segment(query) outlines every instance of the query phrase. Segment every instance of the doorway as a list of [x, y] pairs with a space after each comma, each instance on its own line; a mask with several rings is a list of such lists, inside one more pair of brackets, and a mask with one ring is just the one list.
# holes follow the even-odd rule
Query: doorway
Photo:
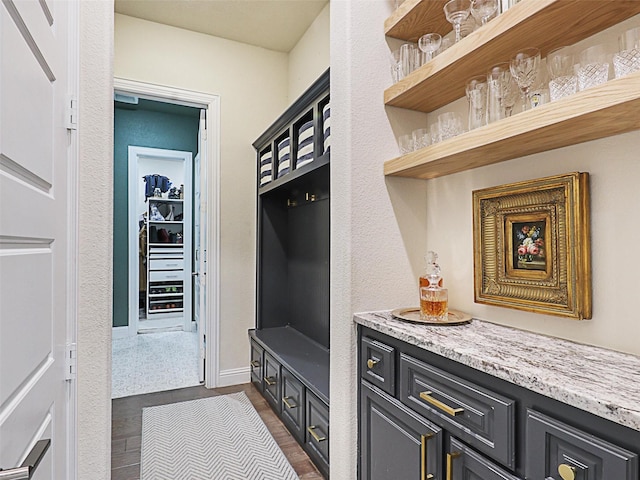
[[[114, 138], [116, 143], [124, 137], [127, 151], [127, 174], [124, 180], [118, 170], [118, 162], [123, 163], [123, 145], [114, 145], [115, 183], [127, 183], [127, 194], [122, 196], [114, 184], [114, 267], [113, 398], [204, 383], [208, 387], [216, 387], [218, 375], [218, 310], [217, 306], [218, 250], [218, 97], [137, 82], [116, 79], [114, 100], [115, 118]], [[123, 372], [125, 377], [137, 377], [138, 390], [122, 388], [122, 368], [116, 368], [116, 356], [124, 353], [131, 357], [123, 364], [139, 366], [137, 373]], [[121, 230], [127, 230], [125, 241], [130, 245], [125, 259], [127, 280], [123, 283], [123, 267], [118, 242], [126, 234]], [[117, 203], [126, 203], [128, 228], [122, 229], [122, 215], [116, 214]], [[146, 226], [146, 258], [138, 257], [143, 251], [139, 246], [141, 226]], [[142, 201], [129, 201], [141, 191]], [[149, 364], [159, 366], [159, 372], [150, 371]], [[125, 134], [119, 135], [118, 128], [124, 128]], [[160, 182], [159, 191], [155, 191], [156, 182]], [[161, 355], [153, 360], [149, 355]]]

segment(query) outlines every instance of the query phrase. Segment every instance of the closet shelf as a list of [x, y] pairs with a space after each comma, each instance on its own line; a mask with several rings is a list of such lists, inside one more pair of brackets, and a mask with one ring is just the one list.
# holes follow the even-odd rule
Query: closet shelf
[[384, 175], [400, 176], [429, 179], [541, 152], [640, 129], [640, 117], [637, 113], [640, 108], [640, 71], [625, 77], [616, 79], [557, 101], [546, 104], [460, 135], [448, 140], [388, 161], [384, 165]]
[[147, 223], [154, 224], [168, 224], [181, 225], [184, 223], [181, 221], [167, 221], [165, 220], [161, 221], [157, 221], [151, 220]]
[[181, 293], [171, 293], [153, 294], [149, 294], [149, 298], [152, 299], [159, 299], [173, 297], [177, 297], [181, 298], [183, 295], [182, 291]]
[[[518, 50], [534, 46], [539, 48], [543, 57], [552, 49], [575, 43], [640, 13], [640, 2], [632, 0], [600, 1], [585, 2], [578, 0], [523, 0], [472, 33], [397, 83], [384, 91], [384, 101], [386, 105], [427, 112], [431, 112], [464, 96], [465, 84], [469, 78], [486, 73], [491, 65], [509, 60]], [[387, 34], [412, 41], [431, 30], [431, 23], [424, 27], [422, 17], [432, 18], [436, 27], [440, 19], [444, 20], [442, 9], [443, 0], [406, 0], [396, 13], [387, 20], [390, 25]]]

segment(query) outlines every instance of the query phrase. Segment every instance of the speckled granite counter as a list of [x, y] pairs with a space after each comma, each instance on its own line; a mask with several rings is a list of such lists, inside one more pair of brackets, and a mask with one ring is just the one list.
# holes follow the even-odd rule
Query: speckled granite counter
[[357, 323], [460, 363], [636, 430], [640, 431], [640, 357], [524, 331], [474, 319], [470, 324], [455, 326], [431, 326], [408, 323], [394, 319], [390, 311], [355, 313], [353, 320]]

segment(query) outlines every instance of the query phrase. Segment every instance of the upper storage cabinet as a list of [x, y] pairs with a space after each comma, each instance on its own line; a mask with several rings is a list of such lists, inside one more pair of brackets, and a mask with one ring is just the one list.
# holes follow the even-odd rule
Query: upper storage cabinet
[[[433, 111], [465, 96], [465, 82], [471, 77], [484, 74], [491, 65], [508, 60], [518, 50], [534, 46], [539, 48], [543, 57], [552, 49], [573, 44], [640, 13], [640, 2], [623, 0], [584, 1], [577, 0], [522, 0], [514, 6], [472, 33], [385, 91], [384, 100], [386, 105], [427, 112]], [[385, 163], [385, 174], [424, 178], [432, 178], [535, 153], [639, 129], [640, 121], [635, 113], [640, 106], [640, 73], [635, 73], [551, 103], [512, 116]], [[451, 29], [444, 17], [442, 8], [446, 0], [406, 0], [385, 23], [385, 33], [396, 38], [414, 41], [423, 34], [433, 31], [445, 33]]]
[[[257, 275], [257, 310], [256, 329], [290, 327], [327, 350], [329, 346], [329, 175], [330, 141], [329, 75], [328, 70], [253, 144], [257, 152], [258, 182], [257, 217], [258, 222]], [[271, 179], [268, 174], [268, 158], [271, 157]]]

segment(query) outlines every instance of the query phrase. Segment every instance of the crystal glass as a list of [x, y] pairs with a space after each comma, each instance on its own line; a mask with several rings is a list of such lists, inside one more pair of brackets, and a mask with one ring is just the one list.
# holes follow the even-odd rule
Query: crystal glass
[[402, 50], [398, 49], [391, 52], [389, 57], [392, 77], [392, 82], [395, 83], [403, 79], [404, 78], [403, 67], [401, 59], [401, 51]]
[[486, 76], [479, 76], [471, 79], [467, 82], [465, 91], [469, 106], [468, 121], [468, 129], [471, 130], [477, 128], [486, 124], [487, 96], [487, 80]]
[[604, 45], [600, 44], [587, 48], [580, 53], [579, 63], [577, 68], [578, 86], [580, 91], [605, 83], [609, 77], [609, 55], [607, 49]]
[[615, 78], [620, 78], [629, 74], [640, 70], [640, 27], [636, 27], [625, 32], [619, 37], [619, 51], [613, 57], [613, 62]]
[[511, 73], [509, 63], [504, 62], [492, 66], [487, 74], [487, 124], [511, 116], [519, 92], [518, 87]]
[[460, 41], [461, 37], [460, 31], [462, 22], [469, 18], [471, 5], [470, 0], [451, 0], [444, 5], [444, 12], [447, 20], [453, 25], [455, 32], [455, 42]]
[[406, 43], [400, 46], [400, 61], [402, 65], [402, 71], [403, 77], [405, 77], [415, 70], [416, 66], [417, 52], [417, 45], [412, 43]]
[[471, 7], [470, 11], [472, 15], [481, 25], [485, 25], [490, 18], [497, 12], [498, 8], [498, 0], [471, 0]]
[[440, 34], [436, 33], [430, 33], [426, 34], [419, 38], [418, 42], [418, 46], [421, 51], [425, 53], [425, 62], [429, 61], [433, 58], [433, 54], [439, 49], [442, 43], [442, 38]]
[[529, 93], [531, 88], [534, 84], [539, 74], [539, 70], [541, 57], [539, 49], [535, 48], [527, 48], [517, 53], [510, 61], [510, 68], [512, 75], [517, 83], [521, 93], [523, 104], [523, 111], [530, 107], [530, 102]]
[[554, 101], [576, 93], [577, 89], [577, 77], [574, 73], [574, 56], [570, 48], [566, 47], [561, 47], [550, 52], [547, 56], [547, 69], [550, 77], [549, 86], [550, 100]]
[[430, 145], [431, 142], [429, 128], [419, 128], [412, 132], [414, 151]]
[[414, 143], [412, 134], [402, 134], [398, 140], [399, 144], [399, 148], [401, 155], [405, 155], [414, 151]]
[[431, 124], [429, 128], [430, 132], [430, 137], [431, 143], [432, 145], [440, 142], [440, 138], [439, 125], [437, 121], [435, 123]]
[[444, 112], [438, 116], [438, 129], [440, 141], [444, 141], [460, 134], [464, 132], [461, 114], [454, 112]]

